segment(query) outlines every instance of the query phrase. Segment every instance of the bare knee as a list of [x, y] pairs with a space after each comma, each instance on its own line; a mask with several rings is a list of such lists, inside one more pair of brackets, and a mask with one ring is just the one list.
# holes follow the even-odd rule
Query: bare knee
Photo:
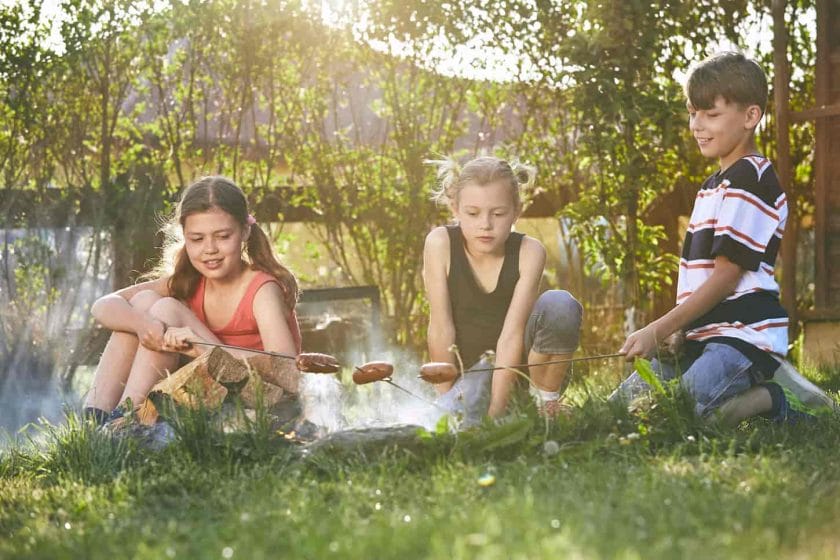
[[142, 290], [133, 296], [128, 302], [136, 309], [140, 311], [147, 311], [158, 301], [163, 297], [153, 290]]
[[162, 321], [169, 326], [179, 326], [183, 325], [185, 314], [192, 313], [183, 303], [176, 299], [171, 297], [161, 297], [148, 309], [149, 313], [154, 317]]

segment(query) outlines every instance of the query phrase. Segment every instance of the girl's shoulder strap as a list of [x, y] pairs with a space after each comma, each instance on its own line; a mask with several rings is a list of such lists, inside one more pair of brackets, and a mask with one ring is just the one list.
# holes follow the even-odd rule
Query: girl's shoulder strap
[[466, 256], [464, 247], [462, 230], [458, 224], [445, 225], [448, 235], [449, 233], [450, 249], [450, 269], [457, 264], [459, 265], [466, 260]]
[[510, 273], [514, 273], [518, 278], [519, 264], [519, 259], [522, 242], [525, 236], [523, 233], [517, 232], [512, 232], [506, 241], [505, 246], [505, 260], [503, 266], [503, 274], [506, 269]]
[[282, 287], [282, 285], [278, 279], [273, 275], [260, 270], [259, 269], [252, 279], [251, 279], [243, 297], [243, 300], [247, 300], [251, 303], [257, 291], [265, 284], [271, 282], [275, 282]]

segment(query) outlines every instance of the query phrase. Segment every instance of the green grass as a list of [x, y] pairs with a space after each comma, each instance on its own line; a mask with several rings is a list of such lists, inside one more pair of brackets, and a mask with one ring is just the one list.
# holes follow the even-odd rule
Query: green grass
[[527, 408], [504, 424], [464, 434], [426, 434], [422, 451], [394, 449], [366, 456], [321, 454], [303, 461], [285, 440], [273, 438], [259, 418], [245, 434], [224, 434], [205, 414], [185, 419], [177, 427], [178, 441], [162, 452], [147, 451], [132, 440], [115, 440], [72, 419], [65, 426], [44, 428], [31, 442], [5, 449], [0, 457], [0, 558], [400, 558], [802, 558], [836, 558], [840, 549], [840, 421], [827, 417], [812, 425], [780, 427], [759, 420], [724, 433], [700, 425], [686, 412], [690, 406], [679, 393], [662, 396], [633, 414], [610, 408], [603, 400], [607, 387], [593, 382], [572, 387], [581, 406], [573, 418], [548, 427]]

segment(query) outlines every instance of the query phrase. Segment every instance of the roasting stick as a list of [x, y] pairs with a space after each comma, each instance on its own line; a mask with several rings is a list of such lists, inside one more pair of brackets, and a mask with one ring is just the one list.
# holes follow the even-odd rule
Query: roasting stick
[[[447, 362], [431, 362], [421, 366], [421, 372], [418, 377], [430, 383], [435, 384], [445, 383], [454, 381], [461, 375], [454, 364]], [[602, 359], [624, 356], [624, 354], [612, 354], [600, 355], [577, 358], [547, 361], [540, 364], [522, 364], [510, 366], [500, 366], [468, 370], [463, 373], [466, 374], [506, 369], [513, 371], [520, 375], [525, 376], [520, 370], [526, 367], [535, 367], [548, 364], [567, 363], [582, 361]]]
[[467, 370], [465, 373], [470, 373], [492, 371], [506, 369], [519, 369], [531, 367], [535, 367], [552, 364], [569, 363], [605, 359], [626, 356], [622, 353], [615, 353], [613, 354], [607, 354], [583, 357], [558, 360], [552, 360], [540, 363], [529, 364], [529, 363], [513, 365], [511, 366], [500, 366], [485, 368]]
[[232, 345], [220, 343], [204, 342], [189, 340], [189, 344], [195, 344], [205, 346], [217, 347], [263, 354], [287, 359], [296, 360], [296, 356], [273, 351], [261, 350]]
[[434, 402], [419, 395], [396, 383], [391, 378], [393, 371], [393, 365], [386, 362], [369, 362], [361, 366], [356, 366], [353, 378], [357, 385], [365, 384], [379, 381], [383, 381], [418, 400], [435, 407], [449, 414], [452, 412]]
[[312, 373], [336, 373], [340, 370], [340, 365], [334, 357], [326, 354], [312, 353], [302, 353], [297, 356], [271, 351], [248, 348], [229, 344], [193, 341], [187, 341], [193, 344], [215, 347], [225, 348], [249, 352], [253, 352], [286, 359], [294, 360], [298, 369], [303, 372]]

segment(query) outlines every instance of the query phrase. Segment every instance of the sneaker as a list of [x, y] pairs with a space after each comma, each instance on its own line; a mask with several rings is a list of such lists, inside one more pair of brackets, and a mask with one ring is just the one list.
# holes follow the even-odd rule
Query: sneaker
[[775, 415], [770, 418], [773, 421], [778, 423], [795, 424], [802, 422], [813, 422], [816, 418], [814, 411], [806, 406], [792, 391], [772, 381], [766, 383], [767, 388], [772, 391], [769, 386], [774, 385], [780, 389], [775, 393], [778, 395], [779, 405], [778, 409]]
[[107, 411], [98, 408], [92, 407], [84, 407], [82, 414], [82, 418], [90, 421], [96, 426], [100, 426], [107, 422], [109, 415]]
[[838, 410], [838, 404], [817, 386], [801, 375], [787, 360], [781, 362], [780, 366], [775, 372], [771, 381], [781, 386], [789, 397], [795, 409], [812, 414], [825, 414]]

